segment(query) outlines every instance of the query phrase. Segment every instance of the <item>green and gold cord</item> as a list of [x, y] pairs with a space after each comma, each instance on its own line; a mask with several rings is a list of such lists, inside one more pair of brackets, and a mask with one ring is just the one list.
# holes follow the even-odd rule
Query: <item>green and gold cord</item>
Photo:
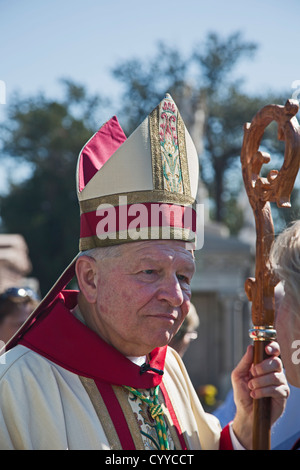
[[158, 402], [158, 396], [159, 386], [155, 387], [154, 392], [154, 396], [153, 401], [146, 397], [139, 391], [133, 388], [128, 386], [123, 387], [133, 394], [148, 405], [148, 408], [151, 416], [155, 421], [155, 426], [159, 441], [160, 450], [169, 450], [169, 445], [167, 437], [167, 433], [165, 424], [163, 416], [163, 411], [161, 406]]

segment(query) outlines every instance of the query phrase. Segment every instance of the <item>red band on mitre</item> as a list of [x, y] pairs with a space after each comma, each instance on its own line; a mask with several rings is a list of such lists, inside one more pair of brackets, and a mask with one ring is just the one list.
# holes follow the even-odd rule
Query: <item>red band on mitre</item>
[[130, 204], [122, 206], [110, 207], [106, 206], [102, 208], [99, 205], [99, 210], [81, 214], [80, 238], [91, 237], [97, 236], [103, 240], [105, 234], [109, 235], [116, 234], [117, 239], [118, 233], [130, 230], [138, 230], [146, 228], [157, 227], [167, 228], [170, 227], [188, 230], [194, 233], [196, 232], [196, 211], [190, 206], [183, 206], [171, 204], [159, 203], [148, 203]]

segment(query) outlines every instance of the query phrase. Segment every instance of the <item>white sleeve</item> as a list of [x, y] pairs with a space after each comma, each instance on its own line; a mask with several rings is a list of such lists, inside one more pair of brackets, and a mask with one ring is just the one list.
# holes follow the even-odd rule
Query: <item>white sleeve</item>
[[234, 451], [235, 450], [245, 450], [245, 448], [241, 445], [234, 432], [232, 427], [233, 423], [232, 422], [229, 424], [229, 428], [230, 436]]

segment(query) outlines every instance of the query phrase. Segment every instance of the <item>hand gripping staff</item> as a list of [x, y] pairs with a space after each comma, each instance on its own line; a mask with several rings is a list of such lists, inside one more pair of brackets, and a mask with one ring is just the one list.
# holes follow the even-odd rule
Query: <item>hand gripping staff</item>
[[[270, 249], [274, 239], [274, 229], [270, 203], [275, 202], [279, 208], [291, 207], [290, 197], [299, 168], [300, 156], [300, 130], [296, 115], [299, 109], [299, 103], [294, 100], [288, 100], [284, 106], [276, 105], [268, 105], [258, 111], [251, 122], [244, 125], [244, 135], [241, 153], [241, 160], [244, 183], [246, 190], [254, 215], [256, 227], [256, 247], [255, 278], [248, 278], [245, 283], [245, 291], [249, 300], [252, 304], [252, 319], [253, 327], [250, 331], [250, 336], [254, 341], [254, 363], [260, 363], [265, 357], [265, 346], [277, 336], [274, 327], [275, 300], [274, 289], [278, 281], [272, 273], [269, 259]], [[283, 165], [279, 171], [271, 170], [266, 178], [259, 175], [262, 166], [270, 161], [270, 155], [258, 149], [265, 130], [272, 121], [277, 122], [278, 132], [278, 140], [285, 140], [285, 152]], [[253, 450], [270, 450], [270, 432], [271, 398], [266, 398], [254, 400], [253, 445]]]

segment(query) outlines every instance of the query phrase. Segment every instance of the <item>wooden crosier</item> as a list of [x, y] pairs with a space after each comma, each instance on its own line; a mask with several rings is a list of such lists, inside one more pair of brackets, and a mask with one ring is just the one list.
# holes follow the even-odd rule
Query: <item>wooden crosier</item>
[[[274, 289], [278, 281], [272, 273], [269, 258], [270, 249], [274, 239], [274, 228], [270, 203], [275, 202], [279, 208], [290, 207], [290, 197], [299, 168], [300, 158], [300, 128], [296, 117], [299, 107], [297, 100], [288, 100], [284, 106], [276, 105], [268, 105], [261, 109], [254, 117], [250, 123], [246, 123], [244, 127], [244, 135], [241, 156], [242, 171], [245, 188], [254, 214], [256, 229], [256, 247], [255, 278], [248, 278], [245, 283], [245, 291], [249, 300], [252, 304], [252, 319], [253, 327], [249, 332], [254, 341], [254, 363], [260, 363], [265, 357], [265, 346], [277, 336], [274, 327], [275, 300]], [[283, 165], [279, 171], [271, 170], [266, 178], [260, 176], [261, 167], [270, 161], [270, 155], [264, 152], [259, 151], [259, 146], [265, 130], [272, 121], [276, 121], [278, 128], [278, 140], [285, 140], [285, 152]], [[268, 450], [271, 446], [270, 430], [271, 402], [269, 398], [254, 400], [253, 445], [253, 450]]]

